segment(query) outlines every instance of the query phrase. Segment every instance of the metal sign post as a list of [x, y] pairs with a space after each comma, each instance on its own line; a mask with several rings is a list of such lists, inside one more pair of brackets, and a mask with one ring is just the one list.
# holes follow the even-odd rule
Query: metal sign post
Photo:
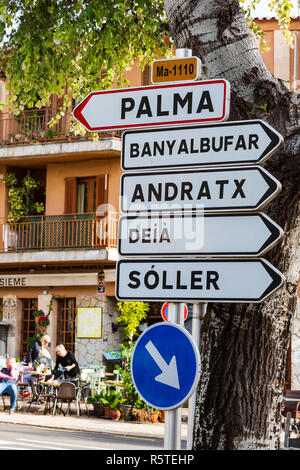
[[[181, 450], [181, 430], [182, 412], [182, 408], [180, 407], [166, 412], [165, 426], [164, 447], [165, 450]], [[184, 327], [184, 303], [176, 303], [172, 302], [168, 304], [168, 321], [176, 323]]]
[[[181, 408], [177, 408], [165, 412], [165, 424], [164, 447], [165, 450], [181, 450]], [[168, 305], [168, 321], [170, 322], [179, 323], [179, 303], [169, 302]]]
[[[201, 336], [200, 335], [201, 323], [206, 313], [208, 303], [193, 303], [192, 326], [192, 336], [196, 344], [199, 348], [199, 353], [200, 351]], [[196, 390], [190, 398], [188, 404], [188, 428], [187, 449], [192, 449], [193, 437], [194, 425], [196, 402]]]
[[[181, 408], [170, 411], [166, 411], [165, 431], [164, 442], [164, 450], [181, 450], [181, 425], [182, 417]], [[178, 323], [183, 326], [184, 324], [184, 311], [185, 303], [178, 303], [168, 302], [168, 321], [173, 321]], [[192, 55], [192, 51], [189, 49], [176, 49], [176, 57], [189, 57]], [[193, 396], [196, 395], [194, 391]], [[196, 345], [200, 344], [196, 342]]]

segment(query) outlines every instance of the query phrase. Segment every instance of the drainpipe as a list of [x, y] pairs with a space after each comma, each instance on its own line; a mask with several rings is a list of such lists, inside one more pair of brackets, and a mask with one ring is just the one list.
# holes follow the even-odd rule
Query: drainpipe
[[298, 60], [298, 38], [298, 32], [295, 31], [294, 34], [294, 63], [293, 84], [293, 91], [296, 92], [297, 88], [297, 78]]

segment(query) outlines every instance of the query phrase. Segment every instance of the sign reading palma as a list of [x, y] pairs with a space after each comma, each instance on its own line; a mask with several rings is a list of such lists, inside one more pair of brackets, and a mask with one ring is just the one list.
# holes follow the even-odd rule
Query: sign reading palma
[[174, 125], [188, 123], [193, 123], [227, 121], [229, 115], [230, 87], [229, 82], [223, 79], [215, 80], [189, 82], [143, 87], [136, 87], [125, 89], [104, 90], [92, 92], [75, 108], [73, 114], [76, 120], [82, 124], [87, 130], [92, 132], [143, 127], [154, 127], [164, 125]]

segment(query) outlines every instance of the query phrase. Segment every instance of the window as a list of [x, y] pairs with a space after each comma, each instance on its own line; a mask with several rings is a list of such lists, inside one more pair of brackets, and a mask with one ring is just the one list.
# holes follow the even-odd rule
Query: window
[[8, 93], [7, 91], [5, 82], [2, 80], [0, 80], [0, 103], [3, 104], [7, 104], [7, 99]]
[[58, 302], [57, 327], [57, 344], [64, 344], [65, 348], [70, 351], [74, 353], [75, 339], [75, 322], [76, 306], [76, 302], [75, 298], [67, 298], [63, 299], [59, 299]]
[[65, 214], [86, 213], [95, 213], [98, 206], [107, 203], [108, 183], [108, 175], [100, 175], [98, 176], [82, 178], [71, 177], [65, 179]]
[[28, 346], [26, 342], [29, 338], [33, 337], [36, 333], [36, 329], [35, 318], [33, 313], [37, 304], [37, 299], [21, 299], [22, 303], [22, 319], [21, 342], [21, 359], [27, 355]]
[[77, 208], [76, 213], [90, 213], [96, 211], [96, 178], [87, 178], [83, 179], [77, 179]]

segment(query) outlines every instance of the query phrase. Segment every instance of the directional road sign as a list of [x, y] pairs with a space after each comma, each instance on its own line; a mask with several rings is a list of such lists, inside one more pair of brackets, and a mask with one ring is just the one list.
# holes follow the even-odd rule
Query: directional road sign
[[123, 213], [135, 213], [139, 211], [149, 212], [154, 211], [202, 210], [207, 211], [246, 211], [259, 210], [281, 191], [281, 184], [269, 173], [265, 169], [257, 167], [227, 168], [209, 169], [173, 172], [169, 171], [162, 172], [130, 173], [121, 176], [121, 197], [120, 208]]
[[200, 370], [200, 357], [198, 349], [191, 335], [182, 327], [176, 324], [170, 322], [166, 323], [162, 322], [153, 325], [144, 331], [137, 341], [133, 351], [131, 367], [133, 382], [139, 394], [146, 403], [158, 409], [170, 410], [181, 406], [194, 391], [199, 380]]
[[197, 166], [251, 164], [261, 163], [268, 159], [283, 144], [283, 138], [278, 132], [266, 123], [260, 120], [254, 120], [211, 124], [198, 126], [185, 126], [173, 128], [168, 128], [128, 131], [123, 134], [122, 157], [122, 170], [136, 170], [160, 168], [175, 168]]
[[196, 80], [200, 78], [201, 72], [201, 62], [199, 58], [195, 56], [190, 57], [169, 59], [163, 59], [154, 61], [151, 66], [151, 81], [155, 84], [160, 83], [184, 81], [190, 80], [188, 81]]
[[[168, 302], [164, 302], [164, 303], [161, 308], [161, 314], [164, 321], [168, 321]], [[184, 320], [186, 320], [188, 315], [188, 308], [186, 304], [184, 304]]]
[[149, 127], [176, 124], [225, 121], [229, 116], [230, 85], [225, 79], [202, 81], [122, 89], [106, 90], [92, 92], [74, 109], [73, 116], [90, 132], [122, 129], [138, 127]]
[[190, 255], [197, 256], [228, 256], [232, 257], [241, 256], [259, 256], [263, 254], [275, 245], [283, 235], [283, 230], [267, 216], [262, 213], [222, 214], [185, 213], [181, 214], [154, 214], [148, 215], [121, 217], [119, 221], [119, 241], [118, 248], [120, 256], [186, 256]]
[[119, 300], [174, 301], [181, 302], [185, 301], [230, 302], [261, 302], [281, 286], [284, 280], [284, 276], [266, 260], [262, 259], [247, 259], [239, 260], [225, 259], [221, 260], [203, 259], [199, 260], [191, 259], [149, 259], [145, 260], [133, 259], [120, 260], [117, 264], [116, 296]]

